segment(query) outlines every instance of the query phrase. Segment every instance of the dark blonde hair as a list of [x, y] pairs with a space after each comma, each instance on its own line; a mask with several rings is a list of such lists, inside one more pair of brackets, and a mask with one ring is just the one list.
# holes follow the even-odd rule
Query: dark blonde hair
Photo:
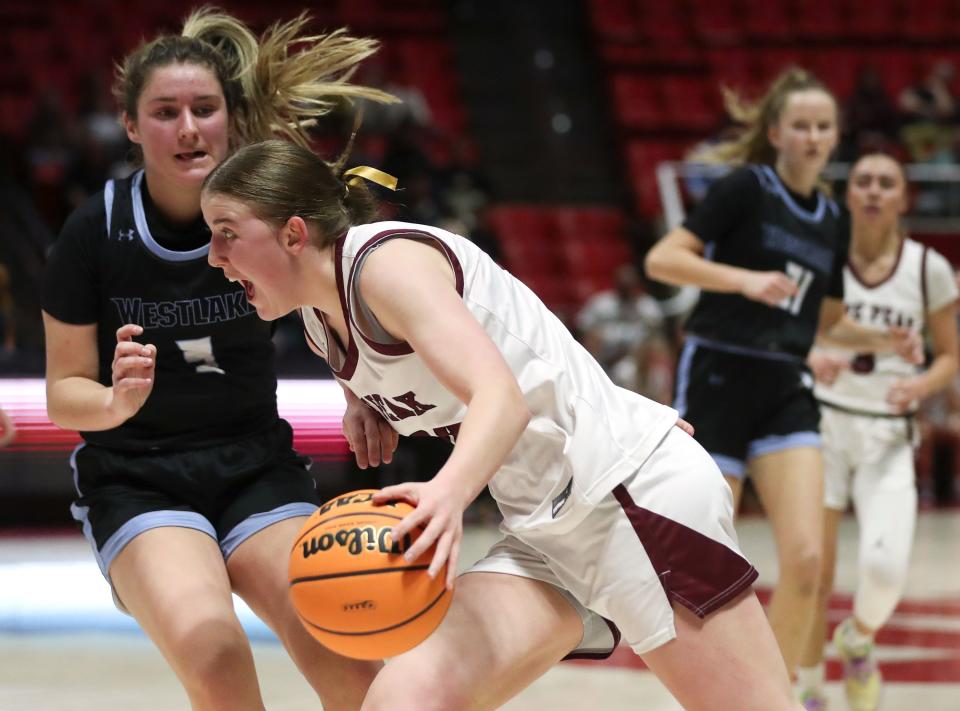
[[768, 139], [768, 129], [779, 120], [790, 96], [795, 93], [812, 90], [821, 91], [832, 99], [836, 106], [836, 99], [823, 83], [809, 71], [796, 67], [791, 67], [784, 71], [776, 78], [762, 97], [754, 102], [747, 102], [736, 92], [726, 87], [722, 87], [725, 107], [730, 117], [739, 125], [732, 136], [721, 142], [696, 153], [690, 159], [698, 162], [738, 164], [749, 163], [775, 165], [778, 152]]
[[217, 166], [205, 179], [202, 190], [203, 194], [218, 194], [235, 200], [250, 208], [257, 218], [277, 228], [283, 225], [293, 216], [298, 216], [317, 228], [316, 246], [322, 249], [332, 243], [352, 226], [376, 221], [378, 214], [377, 204], [361, 180], [348, 184], [337, 175], [341, 164], [329, 164], [305, 148], [280, 140], [270, 140], [243, 147]]
[[340, 30], [324, 35], [301, 35], [311, 19], [305, 12], [291, 21], [274, 23], [259, 39], [240, 21], [219, 9], [206, 6], [192, 12], [185, 21], [180, 35], [165, 35], [142, 44], [117, 66], [113, 92], [121, 108], [134, 120], [137, 116], [137, 101], [155, 68], [176, 64], [193, 64], [209, 68], [222, 86], [231, 123], [231, 144], [236, 146], [280, 136], [304, 146], [310, 143], [306, 132], [316, 119], [326, 114], [340, 101], [361, 97], [386, 103], [396, 101], [395, 97], [376, 89], [352, 84], [348, 81], [361, 61], [378, 50], [378, 41], [367, 38], [355, 38]]

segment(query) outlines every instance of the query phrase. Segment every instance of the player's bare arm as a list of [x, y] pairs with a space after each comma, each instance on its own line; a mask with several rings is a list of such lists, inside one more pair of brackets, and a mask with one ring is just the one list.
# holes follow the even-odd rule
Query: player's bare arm
[[393, 535], [401, 536], [415, 526], [426, 524], [426, 530], [406, 554], [413, 561], [436, 540], [438, 547], [430, 572], [435, 576], [449, 557], [448, 582], [452, 586], [462, 528], [462, 513], [503, 463], [529, 421], [529, 412], [518, 385], [507, 363], [458, 295], [452, 270], [444, 256], [430, 246], [406, 240], [392, 240], [369, 257], [361, 274], [360, 291], [382, 325], [392, 335], [409, 343], [440, 382], [469, 407], [452, 454], [436, 476], [425, 484], [406, 484], [385, 489], [381, 498], [404, 497], [417, 505], [416, 511], [399, 524]]
[[710, 291], [741, 294], [746, 298], [773, 306], [796, 292], [796, 285], [785, 273], [774, 271], [760, 272], [710, 261], [703, 257], [704, 244], [697, 236], [685, 228], [677, 227], [672, 230], [651, 249], [645, 260], [645, 266], [648, 276], [659, 281], [680, 286], [692, 285]]
[[[123, 333], [123, 342], [118, 344], [114, 359], [114, 383], [109, 387], [98, 382], [97, 324], [79, 325], [64, 323], [44, 312], [47, 359], [47, 395], [48, 411], [53, 422], [63, 428], [87, 431], [97, 431], [111, 429], [119, 425], [135, 413], [145, 400], [152, 386], [152, 376], [156, 353], [156, 348], [131, 342], [133, 331]], [[138, 325], [123, 328], [142, 330]]]

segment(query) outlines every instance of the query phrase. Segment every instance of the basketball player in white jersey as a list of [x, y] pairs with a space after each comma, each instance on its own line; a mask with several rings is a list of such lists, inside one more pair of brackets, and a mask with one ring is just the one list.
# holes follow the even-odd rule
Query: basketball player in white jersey
[[363, 709], [486, 709], [499, 707], [558, 661], [569, 656], [606, 657], [623, 637], [687, 709], [733, 708], [760, 711], [797, 708], [772, 631], [751, 588], [757, 572], [740, 554], [733, 526], [732, 493], [711, 458], [678, 424], [676, 411], [613, 385], [598, 365], [536, 296], [466, 239], [437, 228], [398, 222], [375, 222], [375, 207], [361, 181], [344, 182], [333, 168], [304, 149], [273, 141], [241, 149], [207, 177], [201, 207], [214, 235], [209, 261], [241, 284], [261, 317], [272, 320], [299, 307], [309, 342], [327, 360], [347, 393], [348, 407], [373, 406], [400, 434], [446, 437], [455, 443], [451, 456], [431, 480], [387, 487], [376, 500], [407, 499], [417, 508], [394, 529], [397, 537], [420, 525], [426, 530], [405, 555], [412, 560], [435, 542], [438, 546], [428, 572], [454, 582], [465, 506], [488, 484], [502, 512], [504, 538], [458, 582], [450, 611], [431, 638], [385, 665], [366, 697]]
[[873, 636], [889, 619], [904, 589], [916, 518], [917, 499], [913, 455], [914, 437], [913, 416], [921, 400], [948, 385], [957, 370], [958, 337], [955, 310], [958, 292], [950, 263], [938, 253], [902, 235], [900, 217], [907, 208], [906, 180], [900, 163], [887, 155], [873, 154], [862, 157], [852, 168], [846, 197], [851, 217], [852, 243], [844, 275], [844, 300], [847, 313], [865, 327], [881, 331], [895, 325], [928, 332], [934, 360], [923, 371], [894, 354], [859, 354], [821, 337], [810, 361], [817, 378], [815, 393], [821, 405], [825, 487], [825, 527], [822, 583], [816, 622], [801, 665], [799, 679], [805, 704], [812, 710], [826, 708], [822, 690], [827, 601], [831, 591], [836, 560], [837, 526], [852, 498], [860, 530], [858, 577], [853, 613], [836, 628], [833, 641], [845, 664], [845, 690], [853, 711], [873, 711], [879, 704], [881, 678], [873, 653]]

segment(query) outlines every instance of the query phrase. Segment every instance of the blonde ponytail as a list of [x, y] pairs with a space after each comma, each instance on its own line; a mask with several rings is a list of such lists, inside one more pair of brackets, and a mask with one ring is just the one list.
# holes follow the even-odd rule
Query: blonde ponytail
[[349, 81], [361, 61], [378, 51], [379, 43], [374, 39], [352, 37], [341, 29], [328, 34], [307, 35], [302, 33], [310, 22], [309, 14], [301, 13], [296, 19], [272, 24], [259, 40], [239, 21], [217, 9], [205, 7], [190, 14], [183, 27], [183, 35], [200, 39], [216, 47], [227, 61], [239, 98], [234, 114], [235, 143], [242, 145], [279, 136], [305, 147], [309, 145], [308, 128], [343, 101], [361, 98], [387, 103], [398, 101], [395, 97], [378, 89], [353, 84]]
[[778, 121], [790, 95], [796, 92], [811, 90], [821, 91], [834, 98], [832, 94], [814, 74], [797, 67], [792, 67], [779, 74], [762, 98], [754, 102], [746, 101], [734, 91], [726, 87], [721, 88], [727, 113], [739, 126], [729, 138], [715, 145], [709, 146], [691, 156], [690, 160], [696, 162], [734, 164], [753, 163], [775, 165], [778, 152], [770, 142], [767, 134], [769, 127]]

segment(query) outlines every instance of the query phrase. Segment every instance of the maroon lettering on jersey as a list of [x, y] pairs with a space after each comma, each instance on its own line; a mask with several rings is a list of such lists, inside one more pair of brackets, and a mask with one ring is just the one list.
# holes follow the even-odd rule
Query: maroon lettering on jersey
[[374, 394], [362, 396], [363, 400], [374, 408], [388, 421], [396, 421], [401, 418], [394, 416], [388, 411], [383, 399], [380, 395]]
[[454, 423], [454, 424], [442, 427], [434, 428], [433, 431], [435, 436], [442, 439], [448, 439], [452, 444], [456, 444], [456, 440], [460, 427], [460, 423]]
[[408, 407], [413, 411], [415, 415], [420, 415], [435, 407], [436, 405], [420, 403], [416, 400], [416, 396], [414, 392], [410, 391], [401, 395], [393, 396], [393, 400], [397, 401]]
[[401, 420], [415, 416], [415, 412], [402, 407], [393, 402], [391, 398], [384, 397], [382, 401], [392, 412], [395, 415], [394, 420]]

